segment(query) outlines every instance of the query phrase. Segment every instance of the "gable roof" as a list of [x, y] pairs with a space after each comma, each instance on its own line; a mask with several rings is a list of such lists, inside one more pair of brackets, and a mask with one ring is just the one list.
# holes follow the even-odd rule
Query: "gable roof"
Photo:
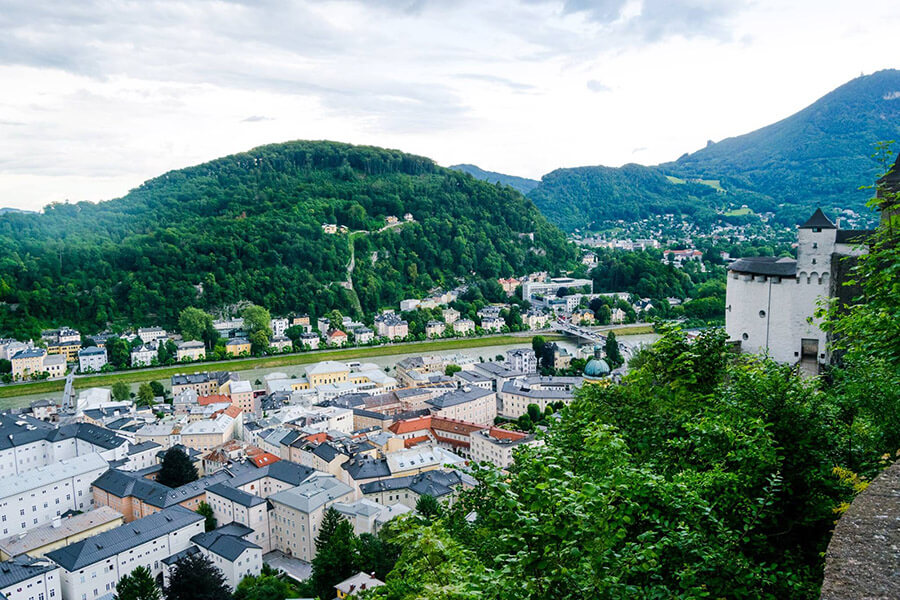
[[836, 225], [825, 215], [821, 208], [817, 208], [816, 210], [805, 223], [799, 226], [800, 229], [814, 228], [827, 229], [837, 229]]
[[736, 260], [728, 266], [728, 270], [731, 271], [756, 275], [761, 275], [785, 277], [796, 277], [796, 259], [784, 257], [747, 257]]
[[242, 506], [249, 507], [256, 506], [260, 504], [265, 503], [265, 499], [223, 483], [218, 483], [208, 488], [206, 492], [223, 497]]
[[261, 547], [238, 536], [226, 533], [219, 529], [213, 531], [200, 533], [191, 537], [191, 541], [201, 547], [205, 548], [209, 551], [222, 557], [231, 562], [237, 560], [246, 550], [253, 549], [261, 549]]
[[203, 516], [181, 506], [174, 506], [143, 518], [50, 552], [45, 556], [70, 572], [77, 570], [168, 534], [203, 520]]
[[32, 558], [28, 556], [20, 556], [0, 563], [0, 589], [5, 588], [57, 569], [57, 565], [48, 560], [43, 560]]

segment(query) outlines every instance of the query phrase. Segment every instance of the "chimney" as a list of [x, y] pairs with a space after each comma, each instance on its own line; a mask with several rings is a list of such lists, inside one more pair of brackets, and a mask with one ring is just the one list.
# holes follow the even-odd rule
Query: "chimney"
[[57, 516], [53, 518], [52, 523], [52, 527], [55, 528], [59, 528], [61, 525], [61, 517]]

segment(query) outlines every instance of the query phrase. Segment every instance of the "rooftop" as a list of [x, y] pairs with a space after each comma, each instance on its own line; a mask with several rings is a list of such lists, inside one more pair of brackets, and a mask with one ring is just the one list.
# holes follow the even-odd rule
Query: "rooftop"
[[204, 520], [203, 516], [181, 506], [173, 506], [164, 510], [51, 552], [46, 556], [70, 572], [91, 565], [200, 521]]
[[351, 487], [338, 480], [333, 475], [318, 474], [298, 486], [272, 495], [269, 499], [274, 503], [279, 503], [304, 513], [310, 513], [331, 501], [343, 498], [353, 491]]
[[54, 543], [87, 530], [107, 524], [123, 518], [122, 514], [108, 506], [99, 506], [93, 510], [61, 519], [58, 525], [50, 523], [30, 530], [23, 534], [14, 535], [0, 540], [0, 550], [11, 556], [21, 555]]

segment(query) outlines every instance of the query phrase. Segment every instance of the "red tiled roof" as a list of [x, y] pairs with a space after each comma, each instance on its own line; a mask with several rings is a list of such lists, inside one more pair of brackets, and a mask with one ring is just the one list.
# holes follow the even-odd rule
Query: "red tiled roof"
[[518, 440], [527, 436], [527, 434], [522, 432], [507, 430], [495, 427], [491, 427], [489, 431], [489, 435], [497, 439]]
[[399, 435], [416, 431], [431, 429], [432, 416], [425, 416], [422, 417], [398, 421], [392, 424], [388, 429], [394, 434]]
[[251, 457], [250, 460], [258, 467], [262, 467], [277, 462], [281, 460], [279, 457], [267, 452], [263, 452], [263, 453], [256, 456]]
[[313, 434], [307, 435], [304, 439], [307, 441], [318, 444], [328, 440], [328, 436], [326, 432], [318, 432]]
[[224, 414], [236, 419], [240, 416], [242, 412], [241, 408], [235, 405], [232, 405], [225, 409]]
[[437, 441], [461, 448], [470, 448], [470, 442], [447, 437], [435, 434]]
[[459, 420], [442, 417], [432, 417], [432, 429], [466, 435], [487, 428], [484, 426]]
[[214, 394], [215, 395], [201, 396], [198, 397], [198, 404], [202, 406], [218, 403], [231, 403], [230, 397], [226, 395]]
[[422, 435], [404, 440], [404, 447], [408, 448], [424, 442], [429, 441], [430, 437], [426, 435]]

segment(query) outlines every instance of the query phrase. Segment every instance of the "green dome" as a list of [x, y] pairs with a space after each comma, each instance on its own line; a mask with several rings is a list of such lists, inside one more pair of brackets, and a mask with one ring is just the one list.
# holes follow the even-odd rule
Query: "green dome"
[[611, 370], [608, 364], [605, 360], [598, 358], [593, 358], [585, 365], [584, 374], [587, 377], [604, 377], [610, 374]]

